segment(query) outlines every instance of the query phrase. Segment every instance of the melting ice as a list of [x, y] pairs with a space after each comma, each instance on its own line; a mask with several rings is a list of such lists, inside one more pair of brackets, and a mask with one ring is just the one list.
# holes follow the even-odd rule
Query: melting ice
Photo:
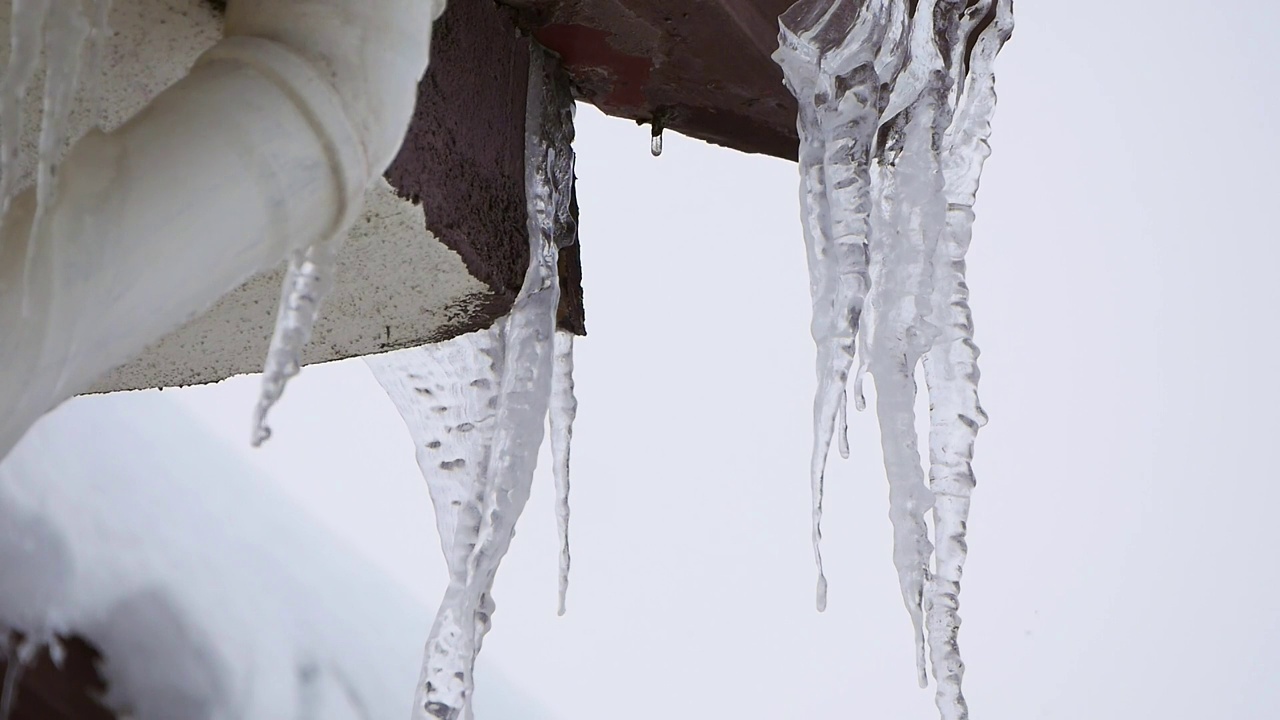
[[[853, 397], [862, 410], [861, 375], [865, 369], [874, 380], [894, 532], [893, 558], [916, 637], [918, 675], [924, 686], [926, 634], [941, 716], [947, 720], [969, 717], [961, 686], [964, 669], [957, 644], [959, 584], [966, 552], [965, 529], [974, 480], [971, 465], [974, 437], [986, 418], [977, 401], [977, 347], [973, 344], [964, 259], [971, 235], [974, 202], [995, 103], [993, 62], [1013, 27], [1011, 0], [816, 0], [799, 2], [780, 19], [780, 47], [775, 56], [798, 103], [800, 191], [813, 309], [811, 328], [818, 352], [811, 473], [814, 551], [818, 567], [818, 608], [826, 607], [826, 584], [820, 551], [823, 479], [833, 433], [839, 432], [841, 455], [848, 455], [845, 422], [848, 375], [861, 354]], [[930, 398], [929, 471], [926, 485], [915, 428], [916, 368], [922, 363]], [[925, 515], [932, 512], [935, 539], [929, 538]]]

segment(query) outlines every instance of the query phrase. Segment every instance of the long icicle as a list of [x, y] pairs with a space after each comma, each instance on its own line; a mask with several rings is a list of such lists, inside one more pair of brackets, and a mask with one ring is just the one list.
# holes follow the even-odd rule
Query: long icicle
[[[811, 331], [817, 350], [810, 477], [812, 500], [812, 543], [818, 574], [816, 601], [819, 611], [826, 609], [827, 585], [821, 554], [821, 526], [825, 471], [833, 434], [838, 432], [840, 455], [847, 457], [846, 386], [854, 358], [855, 341], [869, 283], [867, 257], [870, 202], [869, 164], [876, 123], [876, 96], [880, 84], [871, 65], [883, 27], [874, 16], [868, 25], [854, 3], [834, 3], [822, 16], [784, 14], [781, 23], [781, 44], [775, 58], [783, 68], [786, 82], [798, 101], [797, 127], [800, 139], [801, 204], [812, 301]], [[832, 34], [829, 24], [843, 31]]]
[[[493, 460], [493, 481], [488, 490], [486, 510], [482, 515], [479, 540], [468, 561], [468, 584], [471, 591], [481, 591], [477, 601], [492, 604], [491, 591], [498, 566], [509, 546], [519, 514], [527, 501], [550, 402], [554, 335], [559, 299], [558, 251], [563, 217], [569, 210], [572, 191], [572, 98], [565, 78], [550, 55], [536, 45], [531, 50], [530, 77], [526, 121], [526, 186], [530, 263], [523, 287], [506, 319], [508, 338], [508, 364], [503, 375], [503, 402], [499, 404]], [[470, 708], [475, 674], [468, 672], [467, 703]], [[480, 628], [473, 647], [478, 652], [487, 625]]]
[[817, 610], [824, 611], [827, 604], [828, 585], [824, 570], [821, 549], [821, 525], [823, 505], [825, 465], [830, 443], [830, 436], [824, 423], [827, 389], [832, 380], [826, 369], [831, 365], [829, 345], [825, 341], [832, 323], [831, 317], [834, 313], [834, 294], [826, 260], [829, 250], [827, 200], [821, 138], [816, 129], [816, 110], [801, 102], [801, 149], [800, 153], [801, 199], [804, 216], [803, 222], [810, 273], [810, 283], [813, 305], [811, 331], [817, 345], [816, 369], [818, 388], [814, 402], [814, 436], [810, 462], [811, 505], [811, 530], [813, 550], [818, 577], [815, 596]]
[[931, 401], [930, 446], [930, 484], [935, 496], [934, 520], [936, 550], [935, 571], [926, 592], [926, 609], [933, 673], [937, 683], [935, 699], [943, 720], [967, 720], [969, 713], [961, 688], [965, 668], [958, 646], [960, 584], [967, 552], [966, 534], [971, 494], [976, 483], [972, 468], [973, 449], [978, 430], [988, 419], [979, 402], [977, 388], [980, 375], [977, 364], [979, 351], [973, 340], [973, 324], [965, 278], [965, 256], [972, 237], [973, 209], [983, 163], [990, 154], [991, 119], [996, 105], [993, 62], [997, 53], [1013, 32], [1012, 0], [1000, 0], [993, 6], [988, 2], [965, 23], [974, 29], [987, 13], [991, 23], [981, 33], [968, 60], [968, 75], [944, 143], [943, 166], [948, 203], [947, 226], [935, 260], [935, 322], [942, 332], [923, 360]]
[[[64, 0], [46, 4], [44, 21], [45, 77], [40, 130], [37, 144], [36, 187], [36, 212], [28, 237], [23, 270], [25, 288], [31, 286], [25, 280], [29, 277], [37, 243], [44, 231], [45, 217], [57, 194], [57, 167], [64, 151], [70, 116], [80, 82], [82, 56], [85, 44], [91, 33], [90, 21], [84, 16], [81, 0], [68, 1]], [[27, 313], [29, 298], [25, 292], [22, 297], [23, 313]]]
[[556, 518], [560, 544], [557, 611], [562, 617], [565, 613], [571, 560], [569, 539], [570, 501], [570, 456], [573, 427], [578, 405], [574, 392], [574, 359], [573, 355], [574, 335], [566, 330], [557, 330], [554, 339], [554, 365], [550, 403], [549, 420], [551, 436], [551, 448], [556, 491]]
[[915, 632], [917, 676], [921, 688], [927, 685], [923, 607], [923, 595], [933, 549], [925, 519], [934, 502], [923, 476], [915, 426], [916, 368], [937, 330], [929, 323], [933, 256], [946, 217], [935, 130], [939, 115], [944, 112], [940, 77], [943, 61], [935, 43], [934, 0], [920, 0], [911, 23], [908, 60], [897, 79], [886, 110], [886, 142], [878, 159], [879, 190], [876, 227], [872, 243], [874, 328], [869, 347], [868, 369], [875, 380], [882, 449], [890, 488], [890, 516], [894, 530], [894, 563], [898, 573], [901, 592]]
[[875, 316], [869, 347], [868, 369], [874, 379], [884, 461], [890, 488], [890, 516], [894, 530], [894, 564], [898, 572], [901, 592], [915, 631], [919, 680], [924, 685], [923, 587], [932, 550], [923, 516], [932, 508], [932, 498], [922, 475], [915, 423], [915, 368], [929, 343], [918, 303], [920, 284], [933, 253], [928, 231], [912, 232], [910, 222], [929, 213], [928, 193], [936, 190], [920, 182], [930, 163], [927, 132], [930, 115], [921, 112], [905, 129], [904, 147], [896, 167], [882, 169], [877, 229], [872, 245], [873, 284], [875, 288], [871, 302]]
[[491, 591], [498, 567], [510, 544], [515, 524], [527, 501], [555, 384], [557, 411], [552, 418], [554, 435], [565, 441], [572, 412], [565, 396], [572, 398], [562, 351], [560, 381], [554, 379], [557, 344], [561, 351], [571, 348], [571, 338], [558, 338], [555, 328], [559, 300], [558, 249], [572, 234], [572, 99], [565, 77], [545, 51], [536, 47], [532, 50], [526, 128], [526, 191], [528, 204], [529, 266], [511, 312], [488, 330], [441, 344], [369, 360], [374, 372], [408, 423], [418, 449], [419, 464], [430, 489], [451, 579], [427, 642], [414, 717], [453, 720], [472, 717], [475, 661], [495, 610]]

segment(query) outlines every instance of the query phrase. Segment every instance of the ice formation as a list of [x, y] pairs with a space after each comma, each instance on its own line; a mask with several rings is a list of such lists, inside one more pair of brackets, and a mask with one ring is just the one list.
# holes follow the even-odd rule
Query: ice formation
[[[512, 311], [490, 328], [441, 343], [368, 359], [371, 367], [409, 427], [433, 504], [451, 580], [427, 642], [414, 717], [453, 719], [470, 715], [475, 661], [495, 607], [490, 593], [498, 566], [509, 546], [516, 522], [528, 498], [537, 457], [550, 409], [562, 537], [567, 537], [568, 446], [576, 405], [572, 393], [572, 337], [555, 331], [559, 300], [558, 251], [575, 234], [571, 206], [573, 159], [571, 147], [573, 103], [566, 83], [542, 50], [535, 48], [532, 54], [526, 124], [526, 185], [530, 263]], [[561, 598], [567, 579], [567, 546], [561, 554]]]
[[[971, 462], [975, 434], [986, 418], [977, 401], [977, 349], [973, 342], [964, 259], [971, 235], [974, 203], [995, 101], [992, 63], [1012, 31], [1012, 0], [815, 0], [800, 2], [782, 16], [777, 60], [799, 105], [801, 200], [813, 305], [812, 332], [818, 351], [811, 472], [814, 550], [819, 572], [817, 607], [826, 607], [826, 584], [820, 552], [823, 478], [833, 434], [838, 431], [841, 455], [848, 454], [845, 421], [848, 377], [857, 353], [861, 357], [854, 389], [855, 405], [864, 408], [860, 381], [864, 370], [873, 376], [894, 531], [894, 561], [916, 638], [918, 675], [924, 687], [926, 629], [939, 709], [944, 720], [968, 718], [961, 682], [964, 670], [957, 643], [959, 583], [966, 552], [965, 533], [973, 477]], [[926, 486], [915, 429], [916, 369], [922, 362], [930, 398], [929, 471]], [[932, 511], [934, 542], [929, 539], [926, 515]]]
[[[10, 53], [0, 85], [0, 218], [6, 213], [23, 184], [21, 152], [24, 110], [28, 88], [35, 78], [43, 56], [45, 62], [40, 125], [35, 158], [36, 214], [29, 235], [23, 276], [29, 275], [34, 246], [43, 231], [45, 213], [56, 197], [58, 165], [68, 143], [69, 123], [79, 87], [87, 80], [90, 86], [90, 95], [96, 97], [102, 42], [107, 32], [108, 0], [92, 0], [90, 17], [82, 0], [12, 0], [10, 23]], [[84, 58], [86, 42], [89, 46], [88, 59]]]
[[254, 446], [259, 446], [270, 437], [271, 431], [266, 422], [269, 411], [283, 394], [287, 382], [299, 373], [301, 362], [301, 352], [309, 340], [320, 310], [321, 304], [332, 287], [339, 249], [345, 239], [345, 233], [338, 233], [330, 239], [323, 240], [311, 246], [294, 250], [290, 255], [282, 287], [278, 313], [265, 365], [260, 396], [254, 414], [254, 423], [251, 441]]
[[557, 330], [554, 339], [554, 353], [552, 383], [549, 414], [553, 468], [556, 490], [556, 514], [560, 543], [558, 614], [563, 615], [566, 611], [566, 601], [571, 560], [569, 541], [570, 454], [573, 423], [576, 417], [577, 401], [574, 392], [573, 370], [574, 366], [573, 353], [574, 335], [569, 331]]

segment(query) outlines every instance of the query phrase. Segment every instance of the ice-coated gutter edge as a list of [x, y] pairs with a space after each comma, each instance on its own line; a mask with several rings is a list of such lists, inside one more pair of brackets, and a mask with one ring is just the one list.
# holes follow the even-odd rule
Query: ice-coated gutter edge
[[231, 0], [225, 38], [204, 55], [191, 71], [115, 132], [89, 134], [74, 146], [62, 166], [60, 187], [29, 260], [25, 242], [36, 210], [33, 191], [19, 195], [0, 232], [0, 457], [6, 454], [38, 417], [198, 313], [253, 274], [278, 264], [287, 252], [345, 233], [370, 181], [380, 175], [397, 152], [413, 111], [418, 81], [427, 65], [432, 24], [443, 8], [443, 0]]

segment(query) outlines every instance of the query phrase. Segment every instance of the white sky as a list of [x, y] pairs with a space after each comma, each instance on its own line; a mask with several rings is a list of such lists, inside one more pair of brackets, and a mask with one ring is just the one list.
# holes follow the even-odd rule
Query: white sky
[[[967, 694], [976, 719], [1267, 718], [1280, 717], [1280, 567], [1272, 553], [1280, 483], [1268, 449], [1275, 441], [1280, 393], [1274, 308], [1280, 305], [1275, 205], [1278, 5], [1268, 2], [1019, 1], [1016, 34], [1000, 58], [994, 150], [981, 189], [970, 276], [990, 425], [980, 434], [968, 563], [961, 603]], [[910, 629], [891, 564], [887, 496], [874, 417], [851, 417], [852, 461], [833, 459], [828, 478], [825, 551], [832, 599], [825, 615], [814, 611], [807, 479], [813, 354], [794, 165], [716, 148], [669, 133], [663, 158], [649, 157], [647, 130], [583, 107], [577, 147], [589, 337], [578, 342], [579, 415], [574, 446], [573, 569], [567, 617], [555, 617], [556, 545], [550, 474], [544, 457], [533, 496], [497, 583], [495, 627], [485, 643], [484, 658], [557, 720], [745, 718], [932, 718], [932, 692], [915, 688]], [[433, 606], [446, 581], [428, 499], [400, 419], [360, 361], [308, 368], [290, 387], [272, 422], [276, 435], [261, 452], [246, 447], [256, 377], [171, 393], [330, 526]]]

